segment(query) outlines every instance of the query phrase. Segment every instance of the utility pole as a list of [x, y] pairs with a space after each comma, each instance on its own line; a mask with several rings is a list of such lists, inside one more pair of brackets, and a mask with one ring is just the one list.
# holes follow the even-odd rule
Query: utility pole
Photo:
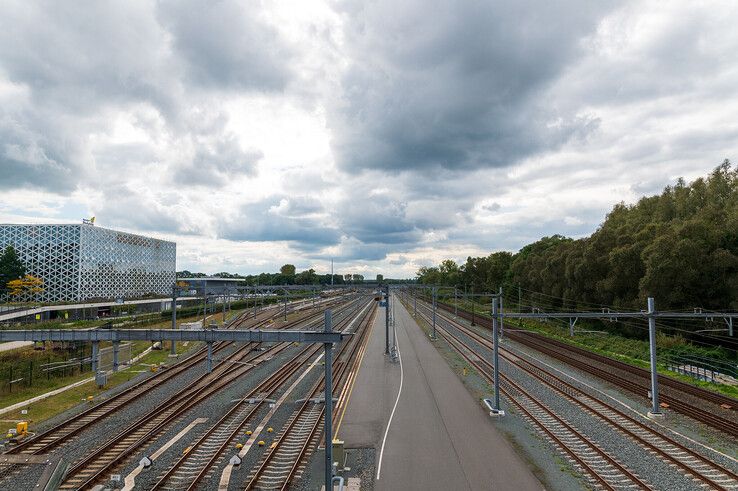
[[202, 325], [203, 329], [204, 329], [206, 325], [207, 309], [207, 296], [205, 292], [205, 290], [203, 290], [203, 320]]
[[458, 307], [457, 292], [457, 288], [455, 285], [454, 290], [454, 297], [455, 313], [455, 317], [458, 317]]
[[498, 327], [498, 320], [499, 316], [497, 298], [493, 297], [492, 300], [492, 313], [493, 335], [493, 356], [494, 378], [494, 405], [493, 412], [495, 412], [499, 415], [504, 415], [500, 408], [499, 372], [499, 363], [498, 350], [499, 346]]
[[99, 341], [92, 341], [91, 369], [93, 373], [97, 373], [99, 366], [98, 367], [99, 349]]
[[[172, 330], [175, 330], [177, 327], [176, 321], [177, 299], [177, 287], [175, 282], [172, 288]], [[172, 339], [170, 347], [170, 355], [176, 355], [176, 342]]]
[[417, 289], [413, 289], [414, 307], [414, 312], [413, 316], [416, 317], [417, 317]]
[[386, 289], [385, 314], [386, 341], [385, 354], [389, 354], [389, 307], [390, 301], [389, 284], [385, 287]]
[[284, 320], [287, 321], [287, 291], [285, 288], [284, 293]]
[[[499, 309], [501, 313], [503, 309], [503, 289], [501, 285], [499, 288]], [[500, 317], [499, 322], [500, 338], [504, 337], [504, 324], [503, 319], [504, 318]]]
[[433, 306], [432, 315], [432, 334], [431, 338], [434, 340], [437, 339], [436, 334], [436, 288], [435, 285], [432, 289], [432, 308]]
[[474, 288], [472, 284], [471, 289], [471, 295], [472, 311], [472, 315], [471, 326], [475, 326], [475, 312], [474, 293]]
[[[332, 481], [333, 479], [333, 466], [332, 443], [333, 439], [332, 428], [332, 343], [326, 342], [324, 346], [325, 376], [325, 449], [325, 490], [333, 489]], [[325, 310], [324, 332], [332, 332], [332, 314], [331, 310]]]
[[332, 288], [334, 284], [334, 267], [333, 258], [331, 258], [331, 284]]
[[650, 359], [651, 377], [651, 391], [652, 409], [649, 413], [649, 416], [662, 416], [660, 409], [658, 390], [657, 357], [656, 354], [656, 333], [655, 306], [653, 297], [649, 297], [647, 301], [649, 330]]

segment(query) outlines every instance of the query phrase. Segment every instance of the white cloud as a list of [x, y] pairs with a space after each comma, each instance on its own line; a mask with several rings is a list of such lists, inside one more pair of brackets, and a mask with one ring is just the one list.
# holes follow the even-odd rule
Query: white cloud
[[234, 1], [193, 2], [128, 2], [120, 4], [3, 2], [0, 12], [7, 28], [0, 35], [0, 221], [74, 221], [96, 214], [100, 225], [163, 236], [178, 241], [179, 266], [192, 270], [242, 272], [274, 271], [286, 262], [327, 272], [332, 255], [339, 271], [412, 277], [419, 266], [519, 247], [542, 236], [557, 233], [579, 236], [591, 233], [614, 204], [657, 192], [680, 176], [690, 179], [704, 174], [738, 150], [738, 32], [738, 5], [722, 2], [568, 2], [555, 6], [530, 0], [526, 9], [501, 2], [364, 2], [321, 0], [265, 1], [247, 5]]

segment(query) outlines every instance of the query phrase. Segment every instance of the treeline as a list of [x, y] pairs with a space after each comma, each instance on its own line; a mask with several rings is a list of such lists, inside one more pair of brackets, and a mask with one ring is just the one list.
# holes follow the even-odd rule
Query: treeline
[[[331, 285], [331, 274], [318, 275], [313, 268], [297, 273], [294, 265], [286, 264], [280, 268], [280, 272], [276, 273], [263, 273], [256, 275], [243, 275], [225, 272], [215, 273], [213, 277], [228, 278], [245, 279], [248, 285]], [[364, 283], [364, 276], [359, 274], [333, 274], [333, 285], [354, 284]], [[177, 278], [196, 278], [210, 276], [203, 273], [195, 273], [185, 270], [176, 273]]]
[[737, 309], [738, 305], [738, 168], [734, 169], [727, 159], [708, 176], [687, 184], [682, 178], [673, 186], [667, 186], [660, 195], [642, 198], [634, 205], [617, 204], [599, 228], [589, 237], [575, 240], [558, 235], [547, 237], [524, 247], [517, 253], [497, 252], [485, 257], [470, 258], [461, 266], [447, 259], [437, 267], [424, 267], [417, 272], [418, 282], [472, 288], [476, 291], [494, 292], [501, 286], [515, 298], [519, 287], [524, 292], [534, 292], [549, 299], [554, 306], [591, 308], [593, 304], [639, 309], [644, 307], [647, 296], [656, 297], [658, 309]]

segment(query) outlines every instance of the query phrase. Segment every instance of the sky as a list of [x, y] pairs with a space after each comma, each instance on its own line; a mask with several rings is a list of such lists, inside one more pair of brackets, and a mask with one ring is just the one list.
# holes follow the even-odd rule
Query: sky
[[287, 0], [78, 1], [74, 2], [7, 0], [0, 3], [0, 223], [75, 223], [95, 215], [97, 225], [177, 241], [177, 268], [212, 273], [223, 271], [245, 274], [276, 271], [285, 263], [327, 274], [333, 257], [336, 272], [411, 278], [420, 267], [519, 247], [550, 234], [584, 237], [596, 230], [614, 204], [657, 193], [680, 177], [690, 180], [706, 174], [725, 159], [738, 159], [738, 1], [631, 1]]

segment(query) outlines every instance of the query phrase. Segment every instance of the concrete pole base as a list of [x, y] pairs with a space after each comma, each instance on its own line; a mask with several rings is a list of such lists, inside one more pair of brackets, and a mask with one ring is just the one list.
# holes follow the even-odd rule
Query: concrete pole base
[[490, 411], [489, 414], [491, 417], [504, 417], [505, 415], [505, 411], [500, 409], [498, 410], [493, 409], [493, 410]]
[[664, 416], [664, 414], [662, 412], [654, 413], [650, 411], [647, 412], [647, 417], [650, 418], [654, 419], [663, 418]]
[[178, 358], [179, 356], [179, 354], [173, 354], [171, 353], [167, 356], [170, 358]]

